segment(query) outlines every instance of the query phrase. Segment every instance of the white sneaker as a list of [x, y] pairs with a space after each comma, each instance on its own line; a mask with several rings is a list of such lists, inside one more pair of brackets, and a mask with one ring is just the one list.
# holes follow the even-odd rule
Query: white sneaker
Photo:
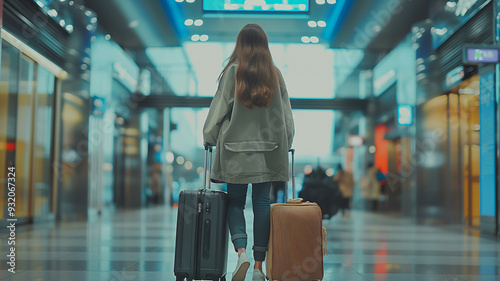
[[266, 276], [265, 275], [262, 271], [258, 269], [254, 269], [253, 274], [252, 280], [255, 281], [264, 281], [266, 280]]
[[244, 281], [248, 269], [250, 265], [250, 261], [246, 252], [243, 252], [238, 259], [237, 265], [235, 270], [233, 273], [232, 281]]

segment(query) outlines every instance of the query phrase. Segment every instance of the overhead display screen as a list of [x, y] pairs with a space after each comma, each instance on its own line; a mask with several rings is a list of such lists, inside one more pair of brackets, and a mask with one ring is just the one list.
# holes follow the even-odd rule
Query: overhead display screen
[[207, 12], [290, 12], [294, 13], [307, 12], [309, 11], [309, 0], [203, 0], [203, 10]]

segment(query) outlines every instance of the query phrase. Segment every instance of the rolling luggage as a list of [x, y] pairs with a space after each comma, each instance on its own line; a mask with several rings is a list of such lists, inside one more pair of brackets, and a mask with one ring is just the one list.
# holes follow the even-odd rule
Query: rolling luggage
[[212, 146], [205, 146], [205, 155], [204, 184], [203, 189], [195, 190], [185, 190], [180, 192], [176, 235], [174, 273], [176, 277], [176, 281], [187, 279], [188, 281], [195, 280], [218, 280], [225, 281], [227, 270], [228, 241], [227, 218], [226, 214], [227, 204], [227, 192], [210, 190], [210, 180], [206, 190], [207, 174], [207, 157], [209, 170], [211, 171], [212, 150]]
[[[326, 231], [322, 226], [322, 215], [320, 207], [315, 203], [303, 202], [299, 199], [293, 199], [284, 204], [273, 204], [271, 208], [271, 228], [267, 260], [267, 277], [272, 281], [281, 281], [288, 280], [305, 281], [322, 280], [324, 271], [323, 258], [323, 252], [326, 252]], [[294, 152], [292, 148], [292, 183], [293, 197], [295, 197]]]

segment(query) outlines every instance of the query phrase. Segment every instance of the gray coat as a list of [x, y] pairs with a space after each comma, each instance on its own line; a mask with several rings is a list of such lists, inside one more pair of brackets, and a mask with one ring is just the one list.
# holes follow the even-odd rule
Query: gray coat
[[[217, 91], [212, 101], [208, 115], [203, 130], [205, 143], [216, 145], [213, 169], [211, 179], [223, 182], [239, 184], [258, 183], [274, 181], [287, 181], [289, 176], [288, 169], [288, 152], [291, 147], [294, 134], [294, 128], [292, 111], [286, 87], [281, 88], [279, 81], [276, 81], [275, 94], [269, 108], [260, 108], [255, 106], [251, 109], [247, 108], [235, 97], [236, 87], [236, 76], [237, 64], [233, 64], [227, 69], [222, 78]], [[280, 72], [279, 78], [284, 86], [284, 81]]]

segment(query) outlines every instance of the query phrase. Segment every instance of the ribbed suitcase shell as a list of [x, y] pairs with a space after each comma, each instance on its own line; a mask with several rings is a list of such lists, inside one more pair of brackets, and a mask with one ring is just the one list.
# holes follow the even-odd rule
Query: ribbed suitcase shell
[[302, 203], [273, 204], [271, 208], [271, 229], [267, 261], [267, 277], [272, 281], [310, 281], [322, 280], [324, 272], [323, 257], [323, 238], [322, 215], [320, 207], [315, 203], [305, 202]]
[[226, 212], [227, 192], [205, 189], [198, 190], [185, 190], [180, 193], [177, 226], [175, 253], [174, 272], [178, 280], [183, 280], [183, 278], [190, 280], [194, 279], [213, 280], [225, 279], [227, 265], [228, 243], [227, 217]]

